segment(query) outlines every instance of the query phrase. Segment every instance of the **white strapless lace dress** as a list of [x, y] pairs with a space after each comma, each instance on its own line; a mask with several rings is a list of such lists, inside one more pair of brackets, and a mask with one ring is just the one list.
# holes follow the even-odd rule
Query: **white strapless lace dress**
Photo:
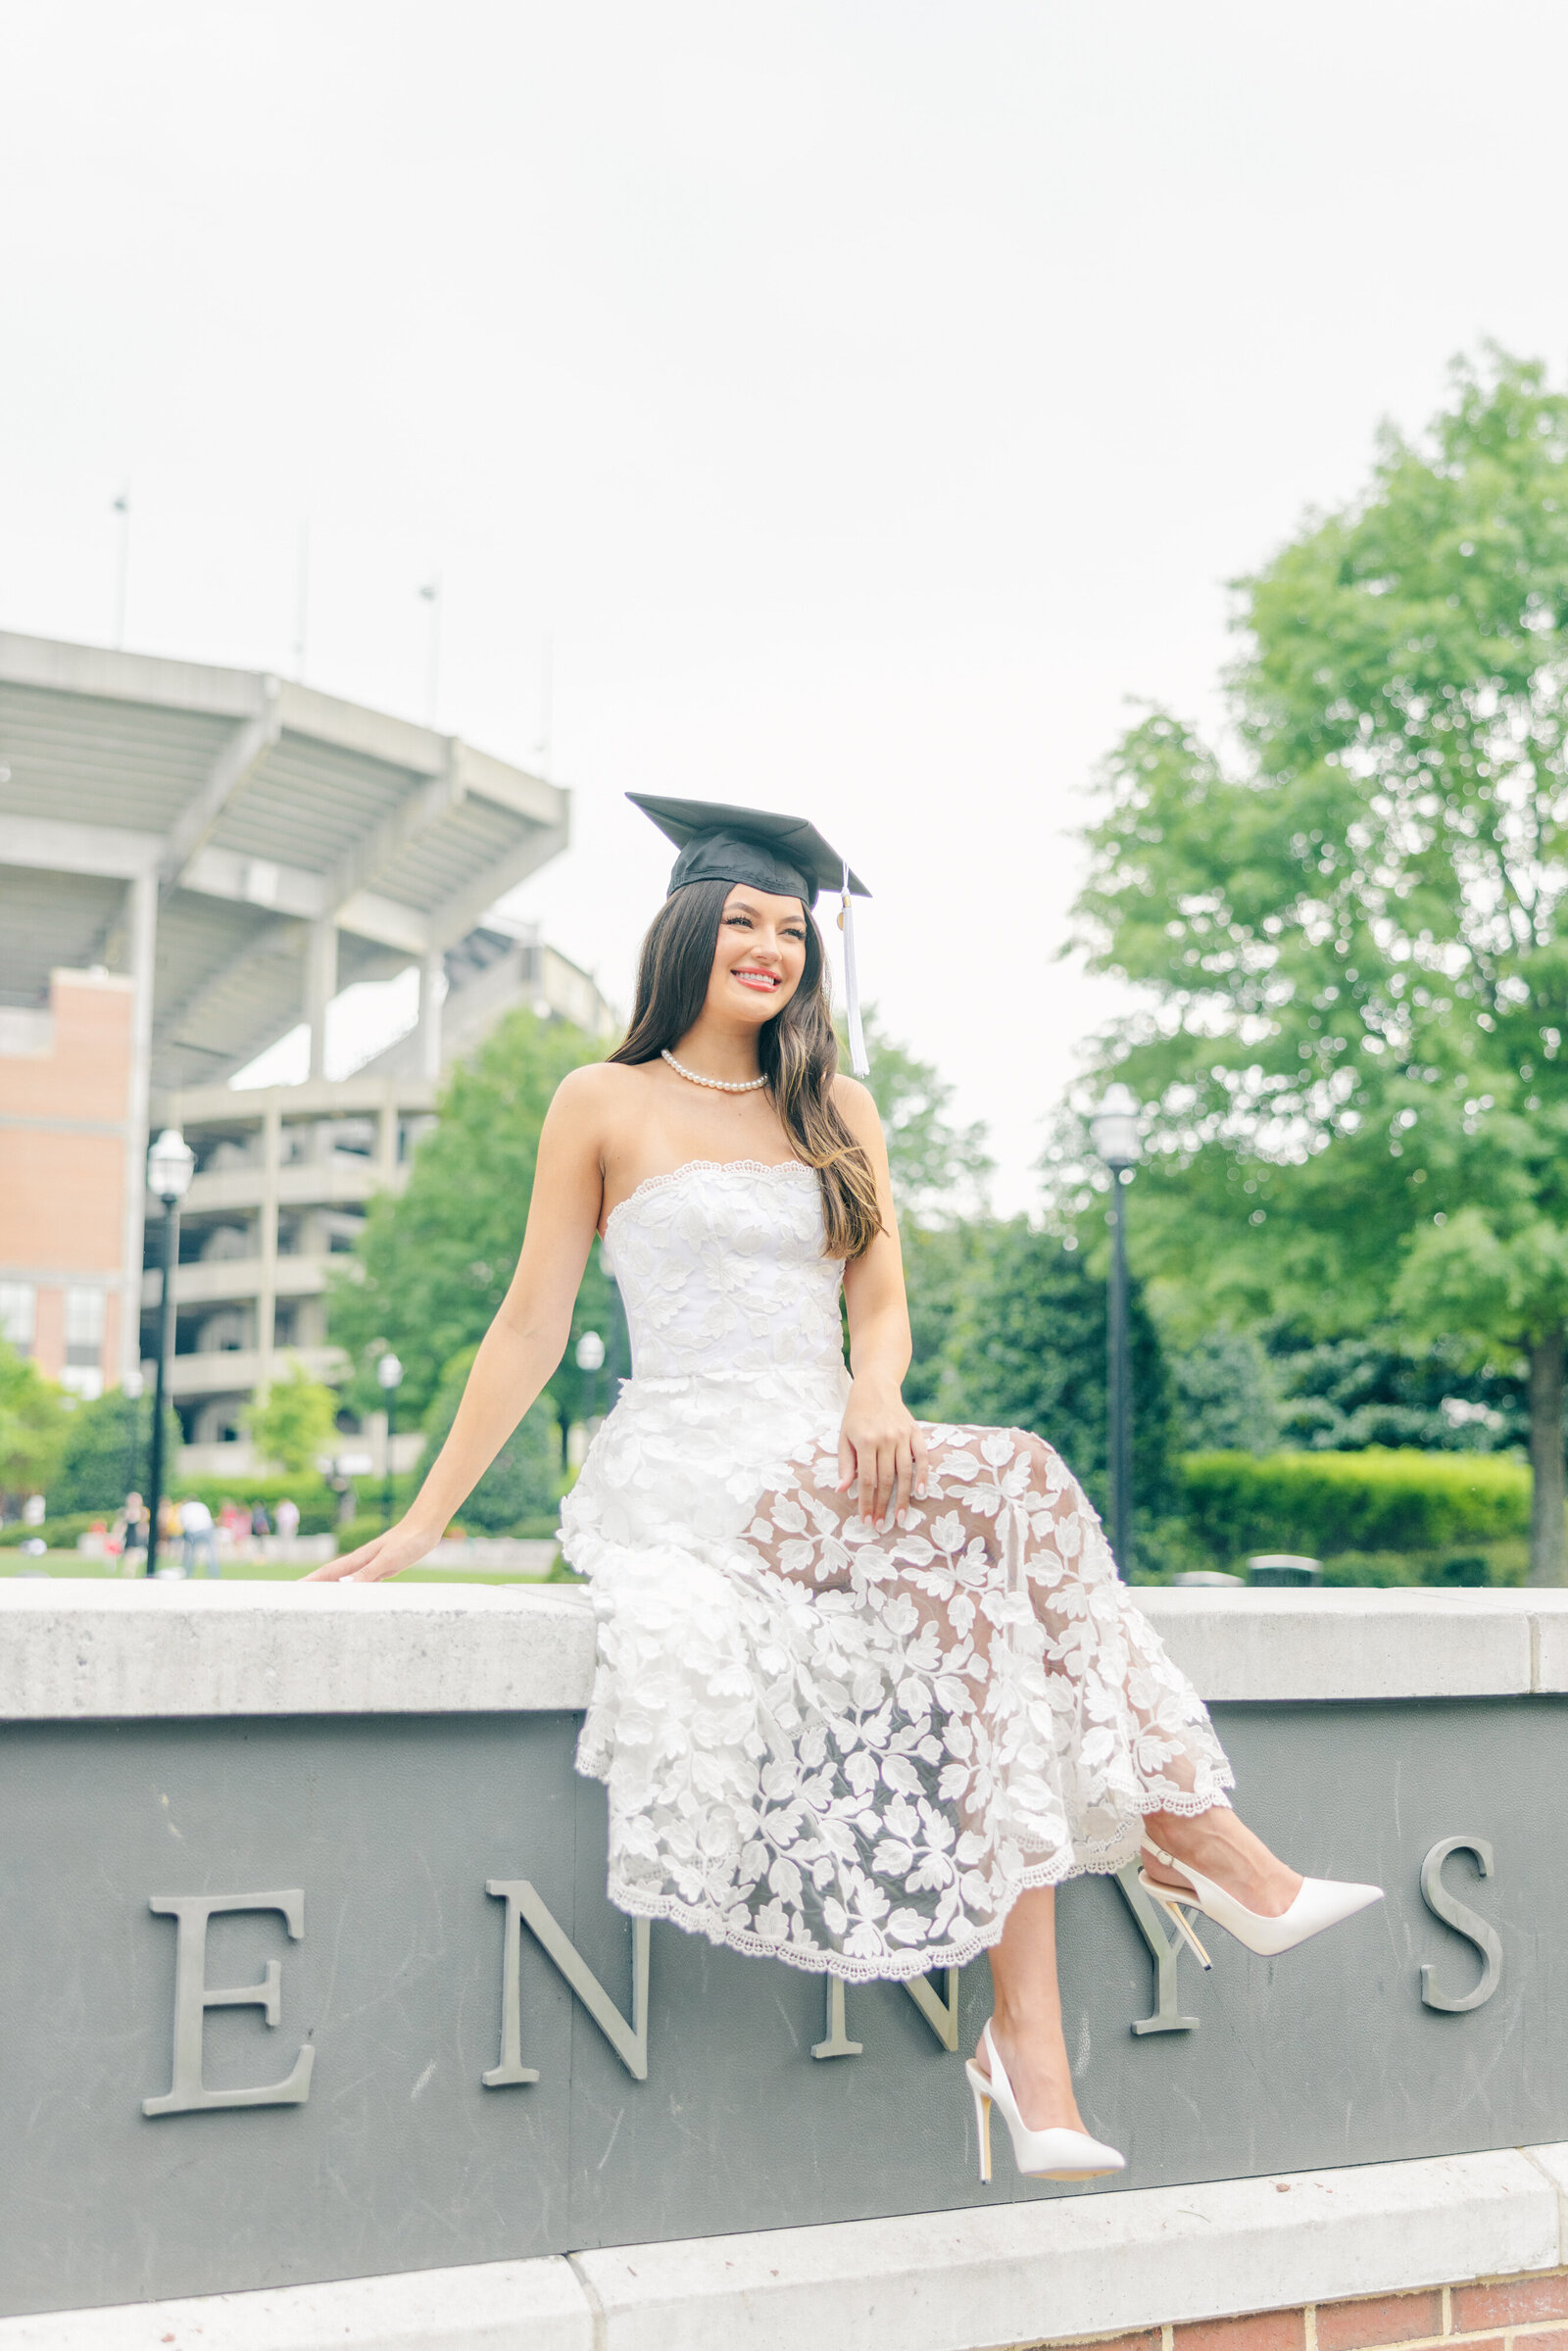
[[1056, 1453], [1037, 1436], [1013, 1430], [929, 1425], [929, 1495], [880, 1536], [836, 1492], [838, 1435], [849, 1385], [840, 1340], [841, 1262], [824, 1258], [817, 1178], [800, 1164], [694, 1163], [645, 1184], [610, 1216], [605, 1242], [628, 1315], [635, 1366], [562, 1509], [564, 1555], [592, 1581], [600, 1659], [576, 1764], [609, 1787], [611, 1900], [632, 1915], [667, 1919], [734, 1948], [851, 1979], [905, 1978], [967, 1962], [996, 1940], [1021, 1889], [1122, 1866], [1136, 1851], [1144, 1812], [1197, 1812], [1222, 1799], [1232, 1775], [1201, 1704], [1121, 1585], [1096, 1514]]

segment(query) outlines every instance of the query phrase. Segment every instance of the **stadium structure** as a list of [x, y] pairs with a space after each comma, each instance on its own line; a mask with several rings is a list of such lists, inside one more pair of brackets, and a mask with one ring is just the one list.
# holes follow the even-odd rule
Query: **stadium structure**
[[[295, 1359], [328, 1380], [343, 1370], [326, 1340], [324, 1295], [331, 1256], [349, 1249], [371, 1193], [404, 1182], [413, 1146], [433, 1115], [441, 1073], [517, 1003], [603, 1034], [613, 1018], [594, 981], [529, 932], [494, 918], [495, 903], [567, 844], [570, 794], [460, 740], [279, 677], [0, 633], [0, 1332], [83, 1396], [147, 1373], [158, 1283], [144, 1177], [149, 1129], [179, 1125], [197, 1157], [182, 1210], [172, 1387], [193, 1469], [246, 1468], [244, 1403]], [[392, 978], [413, 965], [419, 971], [417, 1024], [349, 1078], [326, 1077], [327, 1006], [352, 983]], [[234, 1087], [232, 1078], [303, 1022], [309, 1031], [309, 1077], [298, 1086]]]

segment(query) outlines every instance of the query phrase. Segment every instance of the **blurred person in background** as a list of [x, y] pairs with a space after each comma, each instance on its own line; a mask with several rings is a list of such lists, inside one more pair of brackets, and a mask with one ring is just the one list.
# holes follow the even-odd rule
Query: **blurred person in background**
[[299, 1506], [291, 1498], [286, 1496], [278, 1502], [276, 1513], [276, 1531], [279, 1537], [286, 1542], [290, 1542], [298, 1535], [300, 1520]]
[[205, 1574], [212, 1579], [220, 1574], [215, 1536], [215, 1523], [210, 1506], [198, 1497], [189, 1497], [179, 1507], [179, 1525], [183, 1540], [183, 1566], [187, 1577], [193, 1573], [197, 1556], [202, 1558]]
[[122, 1537], [121, 1569], [122, 1574], [139, 1573], [144, 1566], [147, 1542], [148, 1514], [145, 1502], [139, 1492], [132, 1491], [126, 1496], [116, 1526]]

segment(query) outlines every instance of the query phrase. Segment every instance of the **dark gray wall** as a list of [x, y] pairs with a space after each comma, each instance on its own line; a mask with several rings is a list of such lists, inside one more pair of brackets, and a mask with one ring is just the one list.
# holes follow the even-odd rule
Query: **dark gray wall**
[[[524, 1716], [11, 1727], [0, 1740], [0, 2311], [17, 2313], [1087, 2190], [1015, 2180], [999, 2137], [999, 2186], [978, 2188], [963, 2075], [898, 1985], [851, 1986], [848, 2023], [864, 2055], [822, 2063], [825, 1982], [653, 1929], [649, 2080], [635, 2082], [531, 1937], [522, 1947], [522, 2056], [542, 2077], [531, 2086], [481, 2087], [499, 2053], [503, 1905], [484, 1893], [486, 1878], [529, 1878], [622, 2009], [629, 2007], [631, 1931], [604, 1899], [604, 1794], [572, 1774], [573, 1718]], [[1568, 1831], [1558, 1790], [1568, 1700], [1219, 1708], [1249, 1819], [1304, 1870], [1382, 1881], [1390, 1902], [1279, 1962], [1256, 1961], [1215, 1930], [1213, 1977], [1181, 1960], [1181, 2006], [1198, 2030], [1136, 2037], [1129, 2027], [1154, 2007], [1152, 1959], [1113, 1882], [1083, 1881], [1060, 1897], [1063, 1988], [1079, 2092], [1090, 2126], [1128, 2151], [1132, 2186], [1568, 2138]], [[144, 2118], [140, 2101], [170, 2087], [175, 1926], [148, 1910], [149, 1895], [304, 1888], [304, 1939], [273, 1914], [214, 1920], [207, 1983], [249, 1984], [274, 1957], [283, 1971], [278, 2028], [251, 2006], [207, 2014], [208, 2085], [277, 2082], [308, 2040], [318, 2051], [306, 2105]], [[1493, 1840], [1496, 1873], [1483, 1885], [1462, 1854], [1447, 1863], [1447, 1883], [1499, 1930], [1504, 1967], [1496, 1995], [1470, 2014], [1434, 2013], [1418, 1997], [1422, 1960], [1455, 1992], [1477, 1981], [1477, 1953], [1423, 1907], [1418, 1870], [1434, 1841], [1463, 1832]], [[984, 1963], [963, 1983], [963, 2049], [988, 2012]]]

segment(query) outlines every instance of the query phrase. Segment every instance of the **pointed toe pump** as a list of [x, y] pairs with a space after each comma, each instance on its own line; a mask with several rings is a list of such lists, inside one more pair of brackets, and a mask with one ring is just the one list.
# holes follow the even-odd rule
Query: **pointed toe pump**
[[1016, 2166], [1021, 2175], [1063, 2180], [1081, 2180], [1124, 2171], [1125, 2157], [1083, 2132], [1061, 2128], [1034, 2131], [1024, 2123], [988, 2025], [982, 2033], [990, 2069], [989, 2078], [970, 2060], [965, 2069], [975, 2105], [981, 2182], [991, 2181], [990, 2115], [993, 2103], [999, 2108], [1008, 2131]]
[[1189, 1888], [1160, 1884], [1140, 1871], [1139, 1886], [1167, 1913], [1205, 1970], [1213, 1964], [1185, 1914], [1187, 1907], [1199, 1910], [1256, 1954], [1273, 1958], [1385, 1898], [1381, 1886], [1306, 1877], [1287, 1911], [1275, 1917], [1251, 1911], [1186, 1861], [1176, 1859], [1146, 1837], [1144, 1851], [1166, 1866], [1180, 1871], [1190, 1882]]

